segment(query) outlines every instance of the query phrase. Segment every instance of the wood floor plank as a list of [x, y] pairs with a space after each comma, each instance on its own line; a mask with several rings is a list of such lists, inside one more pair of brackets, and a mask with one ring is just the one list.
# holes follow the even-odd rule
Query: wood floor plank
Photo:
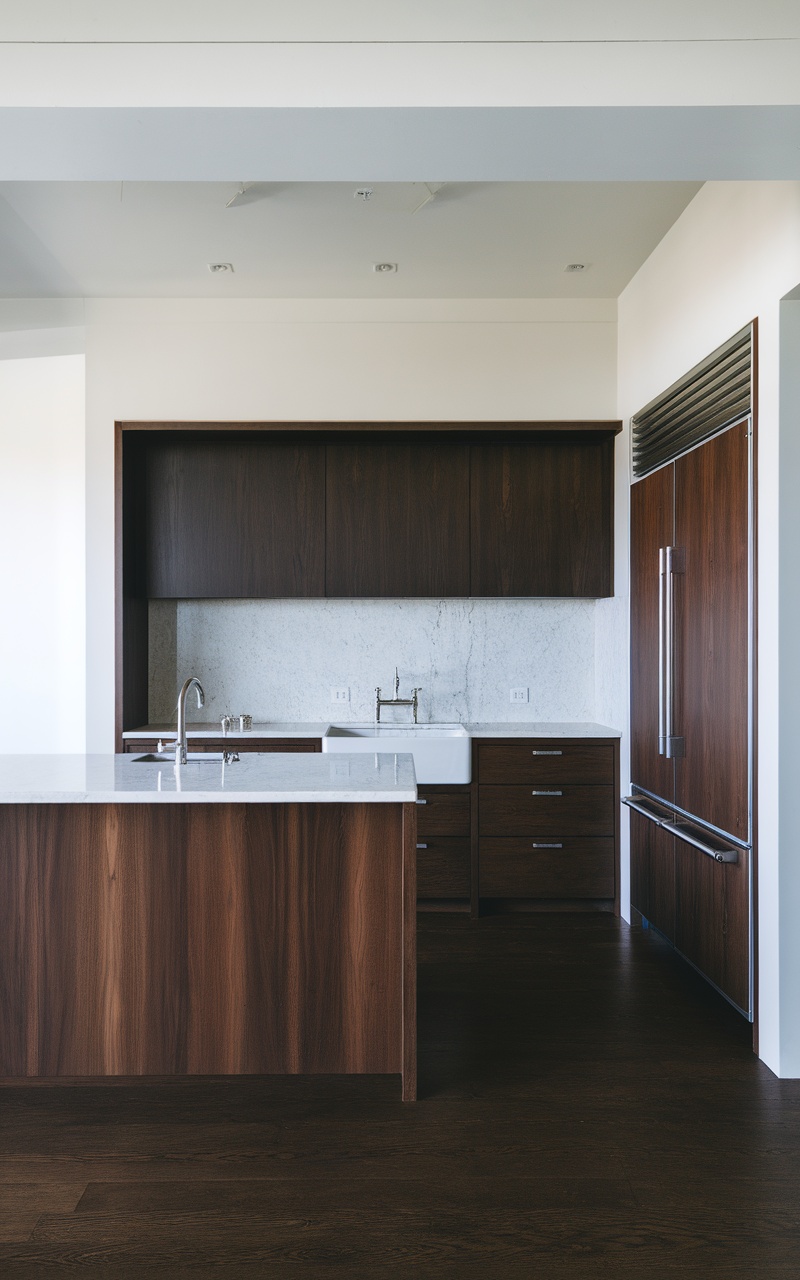
[[27, 1241], [39, 1218], [46, 1212], [68, 1214], [75, 1209], [85, 1190], [86, 1183], [61, 1183], [49, 1180], [40, 1182], [0, 1183], [0, 1243]]

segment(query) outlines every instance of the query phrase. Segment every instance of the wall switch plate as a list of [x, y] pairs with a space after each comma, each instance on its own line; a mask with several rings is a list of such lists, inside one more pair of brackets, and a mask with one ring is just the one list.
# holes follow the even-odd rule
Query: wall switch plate
[[510, 703], [527, 703], [529, 699], [529, 687], [517, 687], [510, 690]]
[[349, 703], [350, 697], [350, 692], [349, 687], [331, 687], [330, 693], [331, 695], [331, 702], [335, 704], [344, 704]]

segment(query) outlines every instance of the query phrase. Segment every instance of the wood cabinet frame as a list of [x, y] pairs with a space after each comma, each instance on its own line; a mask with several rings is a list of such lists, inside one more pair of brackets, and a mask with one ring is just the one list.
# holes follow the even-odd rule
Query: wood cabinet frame
[[552, 439], [565, 436], [612, 440], [623, 425], [615, 420], [577, 421], [546, 421], [332, 422], [168, 422], [118, 421], [115, 425], [115, 750], [122, 751], [122, 731], [148, 722], [148, 606], [144, 583], [125, 573], [126, 561], [133, 558], [125, 552], [133, 533], [126, 516], [136, 498], [136, 477], [130, 466], [123, 467], [125, 440], [139, 435], [162, 432], [267, 433], [300, 436], [344, 436], [360, 441], [375, 436], [407, 437], [412, 434], [432, 439], [488, 437], [521, 441], [526, 438], [548, 436]]

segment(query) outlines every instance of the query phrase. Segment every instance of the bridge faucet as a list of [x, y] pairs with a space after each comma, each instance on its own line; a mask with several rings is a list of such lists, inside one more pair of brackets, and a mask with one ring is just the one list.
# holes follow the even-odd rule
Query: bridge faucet
[[418, 710], [418, 694], [421, 687], [414, 687], [410, 698], [400, 699], [399, 694], [399, 677], [397, 666], [395, 670], [394, 698], [386, 699], [381, 697], [381, 687], [376, 687], [376, 703], [375, 718], [376, 724], [380, 722], [380, 716], [381, 708], [385, 706], [408, 706], [412, 708], [413, 716], [413, 722], [417, 724]]

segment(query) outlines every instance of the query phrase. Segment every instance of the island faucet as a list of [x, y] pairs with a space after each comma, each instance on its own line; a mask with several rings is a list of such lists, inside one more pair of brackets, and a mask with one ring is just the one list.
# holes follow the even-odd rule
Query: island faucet
[[186, 698], [190, 689], [194, 686], [196, 688], [198, 709], [204, 705], [204, 690], [198, 678], [193, 676], [183, 682], [178, 698], [177, 709], [177, 736], [175, 754], [175, 765], [185, 765], [187, 761], [186, 717], [185, 710]]

